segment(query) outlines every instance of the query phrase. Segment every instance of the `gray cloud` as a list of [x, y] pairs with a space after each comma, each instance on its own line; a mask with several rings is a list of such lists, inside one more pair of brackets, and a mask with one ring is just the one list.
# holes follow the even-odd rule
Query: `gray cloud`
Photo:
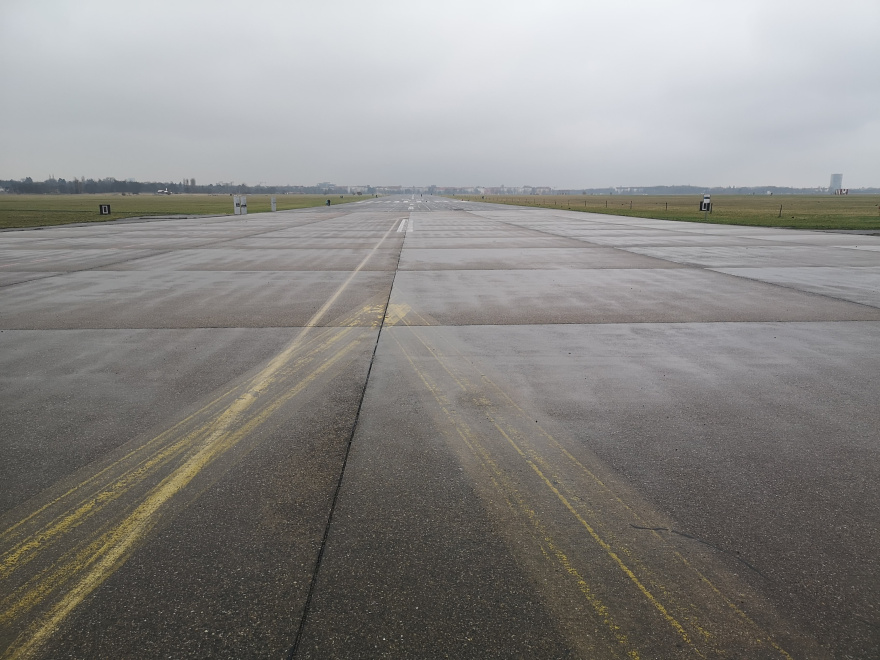
[[278, 183], [314, 183], [544, 185], [563, 187], [689, 183], [713, 185], [826, 185], [830, 171], [843, 171], [849, 187], [880, 185], [880, 75], [880, 5], [874, 0], [836, 2], [741, 1], [513, 2], [168, 2], [132, 3], [10, 0], [0, 6], [0, 56], [4, 91], [0, 103], [0, 177], [102, 176]]

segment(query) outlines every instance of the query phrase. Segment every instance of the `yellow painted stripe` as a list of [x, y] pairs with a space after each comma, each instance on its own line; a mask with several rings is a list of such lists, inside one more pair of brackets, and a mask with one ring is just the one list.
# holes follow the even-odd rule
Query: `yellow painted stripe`
[[[144, 510], [155, 511], [158, 505], [150, 508], [150, 503], [164, 503], [181, 489], [168, 487], [177, 483], [181, 488], [208, 464], [258, 427], [279, 407], [302, 391], [348, 353], [355, 346], [351, 344], [335, 354], [295, 386], [276, 399], [256, 416], [236, 430], [229, 432], [228, 419], [213, 427], [211, 435], [198, 452], [157, 486], [134, 512], [101, 538], [110, 539], [118, 535], [117, 531], [131, 524], [132, 519], [136, 521]], [[55, 580], [42, 577], [27, 591], [18, 595], [14, 606], [0, 614], [0, 621], [5, 622], [16, 617], [40, 602], [51, 592], [44, 587]], [[115, 551], [109, 539], [98, 549], [90, 547], [77, 555], [76, 559], [67, 564], [54, 567], [54, 573], [76, 575], [83, 566], [93, 564], [96, 557]]]
[[[691, 646], [692, 642], [688, 633], [680, 624], [641, 582], [628, 566], [622, 561], [617, 553], [603, 540], [557, 488], [551, 483], [543, 473], [531, 460], [527, 460], [527, 464], [535, 471], [549, 489], [556, 495], [569, 511], [587, 531], [594, 540], [608, 555], [634, 584], [642, 594], [660, 613], [686, 643]], [[700, 656], [705, 657], [698, 649], [694, 648]]]
[[[540, 469], [492, 417], [487, 415], [494, 427], [507, 441], [557, 497], [594, 540], [633, 583], [639, 591], [663, 617], [683, 640], [702, 657], [705, 657], [693, 644], [690, 636], [676, 618], [670, 614], [666, 608], [645, 586], [614, 550], [579, 513], [571, 504], [567, 498], [551, 483]], [[467, 391], [466, 387], [457, 376], [447, 369], [437, 352], [432, 350], [418, 337], [444, 370], [449, 374], [462, 390]], [[398, 343], [405, 354], [402, 344]], [[414, 362], [410, 360], [411, 364], [415, 367]]]
[[[793, 660], [789, 653], [782, 647], [702, 573], [682, 556], [678, 551], [672, 550], [671, 554], [717, 595], [727, 607], [731, 609], [742, 621], [761, 634], [754, 640], [760, 644], [766, 643], [788, 660]], [[638, 522], [644, 524], [643, 519], [622, 499], [593, 472], [586, 467], [539, 424], [535, 424], [536, 429], [558, 450], [628, 512]], [[458, 376], [451, 371], [439, 356], [438, 351], [427, 344], [418, 332], [413, 334], [436, 359], [438, 363], [463, 391], [468, 391], [467, 387]], [[505, 399], [517, 411], [525, 418], [531, 417], [511, 398], [507, 392], [487, 376], [481, 373], [481, 381], [489, 385]], [[542, 457], [531, 450], [528, 455], [513, 444], [523, 458], [530, 458], [536, 462], [541, 462]], [[691, 622], [704, 638], [708, 639], [710, 635], [697, 621]], [[667, 541], [654, 530], [649, 533], [665, 546]], [[418, 312], [408, 309], [406, 314], [411, 314], [425, 321]], [[453, 347], [459, 358], [468, 359]], [[483, 400], [488, 405], [492, 404], [487, 400]]]
[[[193, 444], [207, 430], [202, 426], [189, 433], [176, 442], [158, 451], [142, 461], [109, 485], [96, 492], [89, 493], [79, 506], [58, 516], [41, 529], [3, 554], [0, 560], [0, 578], [5, 578], [13, 571], [24, 566], [34, 557], [36, 552], [46, 547], [57, 538], [80, 525], [107, 505], [126, 494], [130, 489], [150, 476], [154, 470], [163, 466]], [[327, 350], [333, 344], [342, 339], [348, 331], [344, 330], [336, 333], [316, 348], [314, 354], [321, 350]], [[158, 437], [167, 439], [167, 432]], [[204, 413], [206, 406], [200, 412]], [[173, 428], [179, 428], [179, 424]]]
[[[0, 532], [0, 541], [4, 541], [15, 532], [45, 511], [57, 505], [70, 496], [81, 492], [86, 488], [96, 482], [103, 476], [140, 455], [149, 454], [157, 444], [159, 445], [195, 419], [207, 413], [210, 409], [235, 392], [240, 386], [231, 388], [219, 395], [199, 410], [179, 422], [169, 429], [120, 458], [32, 512], [25, 517]], [[326, 344], [318, 344], [310, 353], [303, 356], [305, 358], [311, 357], [326, 348]], [[309, 345], [330, 334], [330, 329], [323, 334], [310, 340]], [[335, 340], [331, 335], [330, 342]], [[136, 465], [143, 465], [142, 461]], [[0, 557], [6, 557], [6, 553]]]
[[[122, 565], [135, 545], [141, 540], [157, 521], [159, 509], [185, 487], [200, 471], [221, 454], [255, 429], [278, 407], [298, 394], [342, 357], [351, 345], [338, 352], [255, 418], [231, 434], [227, 433], [229, 424], [238, 411], [231, 407], [215, 427], [208, 441], [199, 452], [162, 481], [133, 512], [101, 537], [95, 553], [82, 553], [89, 567], [87, 571], [77, 570], [86, 567], [70, 566], [57, 567], [59, 571], [85, 572], [84, 576], [40, 619], [9, 648], [3, 657], [25, 657], [45, 641], [69, 613]], [[23, 595], [16, 605], [0, 615], [3, 622], [13, 619], [45, 598], [39, 583], [33, 593]], [[246, 395], [236, 402], [239, 408], [246, 405]]]
[[[315, 327], [391, 232], [392, 226], [335, 292], [312, 317], [296, 338], [247, 383], [242, 394], [220, 414], [190, 435], [196, 437], [207, 434], [198, 451], [154, 488], [134, 511], [113, 527], [99, 539], [97, 552], [90, 552], [83, 565], [82, 552], [73, 563], [56, 567], [55, 574], [85, 573], [47, 613], [31, 624], [4, 653], [2, 657], [28, 658], [47, 640], [69, 613], [124, 563], [132, 549], [142, 540], [157, 521], [159, 510], [210, 463], [265, 421], [278, 407], [298, 394], [349, 352], [355, 344], [351, 343], [343, 347], [284, 394], [267, 405], [247, 423], [242, 418], [294, 357], [309, 329]], [[47, 590], [40, 579], [27, 594], [20, 594], [13, 606], [0, 613], [0, 621], [8, 621], [16, 618], [46, 598], [51, 589]], [[11, 565], [17, 564], [18, 556]]]
[[[780, 655], [788, 660], [793, 660], [789, 653], [782, 648], [772, 637], [768, 635], [740, 608], [720, 590], [701, 572], [676, 550], [672, 550], [671, 554], [698, 578], [702, 582], [708, 586], [740, 619], [754, 630], [760, 631], [761, 635], [754, 640], [760, 644], [766, 643], [777, 651]], [[569, 460], [587, 475], [633, 516], [633, 519], [642, 524], [646, 524], [640, 516], [596, 475], [579, 461], [551, 435], [537, 423], [538, 431], [555, 446]], [[529, 417], [525, 413], [509, 396], [506, 392], [487, 377], [483, 375], [481, 380], [490, 384], [517, 410], [525, 417]], [[649, 530], [656, 539], [666, 546], [666, 541], [656, 530]], [[694, 625], [707, 640], [711, 636], [695, 621]]]
[[[626, 649], [627, 655], [633, 660], [639, 660], [640, 656], [637, 650], [633, 648], [627, 636], [614, 621], [607, 606], [595, 595], [586, 581], [571, 564], [567, 557], [560, 551], [547, 532], [534, 510], [527, 506], [524, 499], [513, 484], [494, 460], [491, 455], [479, 442], [466, 423], [451, 411], [448, 401], [430, 381], [423, 371], [418, 366], [396, 337], [395, 341], [419, 378], [434, 397], [440, 408], [456, 429], [458, 435], [469, 449], [493, 474], [492, 481], [511, 506], [510, 501], [505, 492], [511, 493], [517, 500], [516, 506], [539, 531], [543, 540], [551, 550], [553, 558], [561, 565], [566, 572], [574, 578], [579, 590], [592, 608], [602, 620], [617, 642]], [[498, 484], [501, 479], [505, 485]]]
[[[272, 383], [277, 372], [283, 368], [301, 345], [306, 332], [317, 325], [322, 316], [329, 310], [355, 276], [366, 264], [391, 231], [388, 231], [335, 292], [310, 319], [295, 339], [259, 373], [251, 379], [246, 388], [262, 391]], [[0, 578], [18, 563], [23, 555], [34, 548], [43, 546], [51, 535], [44, 531], [25, 542], [22, 546], [13, 548], [0, 556]], [[94, 482], [97, 478], [143, 449], [139, 448], [42, 507], [5, 530], [0, 537], [6, 536], [42, 512], [87, 484]], [[147, 469], [155, 466], [171, 456], [188, 443], [201, 429], [182, 438], [170, 448], [164, 449], [156, 456], [145, 462], [138, 471], [127, 476], [131, 477], [115, 484], [114, 492], [124, 491], [125, 485]], [[81, 521], [81, 516], [87, 514], [109, 498], [111, 494], [104, 492], [81, 507], [78, 518], [66, 513], [53, 529], [63, 531], [71, 528]], [[159, 436], [146, 444], [153, 445], [161, 440], [166, 439], [187, 422], [207, 413], [209, 408], [234, 392], [234, 387], [218, 397], [198, 411]], [[331, 336], [330, 343], [339, 340], [338, 336]]]

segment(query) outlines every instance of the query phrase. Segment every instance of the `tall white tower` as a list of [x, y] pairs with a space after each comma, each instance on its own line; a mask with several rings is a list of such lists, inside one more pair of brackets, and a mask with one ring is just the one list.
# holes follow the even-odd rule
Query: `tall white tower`
[[835, 173], [831, 175], [830, 185], [828, 190], [829, 194], [837, 194], [838, 190], [842, 189], [842, 181], [843, 173]]

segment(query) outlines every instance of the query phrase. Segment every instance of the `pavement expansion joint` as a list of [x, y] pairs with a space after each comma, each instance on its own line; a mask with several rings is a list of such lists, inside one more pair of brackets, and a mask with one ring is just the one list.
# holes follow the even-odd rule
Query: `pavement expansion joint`
[[880, 601], [880, 578], [874, 574], [880, 455], [877, 375], [880, 371], [879, 237], [681, 223], [400, 195], [300, 212], [84, 225], [0, 233], [0, 627], [0, 658], [111, 657], [394, 657], [773, 658], [878, 657], [875, 604]]

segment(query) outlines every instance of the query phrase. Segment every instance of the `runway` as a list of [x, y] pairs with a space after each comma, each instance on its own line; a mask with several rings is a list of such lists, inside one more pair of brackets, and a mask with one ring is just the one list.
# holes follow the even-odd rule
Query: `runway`
[[473, 203], [409, 194], [317, 209], [203, 219], [134, 221], [0, 233], [0, 392], [0, 657], [297, 657], [845, 658], [880, 655], [880, 441], [880, 237], [688, 223]]

